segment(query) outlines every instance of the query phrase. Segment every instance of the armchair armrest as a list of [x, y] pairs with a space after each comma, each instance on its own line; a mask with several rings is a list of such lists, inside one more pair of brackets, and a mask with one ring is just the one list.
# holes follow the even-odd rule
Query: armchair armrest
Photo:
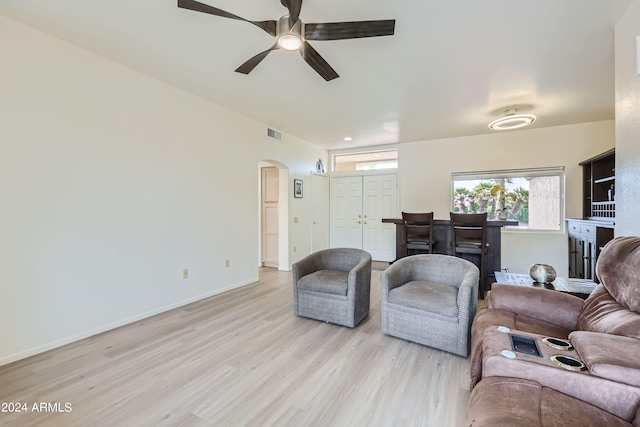
[[368, 271], [371, 272], [371, 256], [365, 257], [356, 265], [349, 271], [349, 280], [355, 280], [359, 276]]
[[569, 330], [575, 330], [584, 301], [576, 296], [551, 290], [495, 283], [488, 295], [487, 308], [499, 309], [530, 317], [557, 325]]
[[[470, 270], [465, 276], [462, 282], [459, 287], [457, 302], [459, 307], [463, 307], [467, 308], [473, 302], [477, 301], [477, 290], [476, 290], [478, 283], [479, 275], [477, 271]], [[474, 315], [475, 313], [475, 307], [474, 309]]]
[[570, 334], [569, 338], [576, 351], [591, 374], [602, 378], [634, 386], [640, 388], [640, 360], [638, 356], [640, 352], [640, 340], [633, 338], [602, 333], [582, 331], [575, 331]]
[[318, 257], [312, 253], [292, 265], [293, 282], [295, 286], [299, 279], [320, 269], [320, 265], [318, 261]]
[[409, 275], [409, 270], [407, 266], [403, 266], [403, 262], [397, 261], [389, 267], [382, 273], [380, 275], [382, 295], [388, 295], [389, 291], [406, 283]]
[[371, 268], [371, 255], [365, 257], [356, 265], [349, 271], [348, 280], [349, 293], [353, 292], [357, 292], [358, 290], [363, 288], [368, 289], [370, 288]]

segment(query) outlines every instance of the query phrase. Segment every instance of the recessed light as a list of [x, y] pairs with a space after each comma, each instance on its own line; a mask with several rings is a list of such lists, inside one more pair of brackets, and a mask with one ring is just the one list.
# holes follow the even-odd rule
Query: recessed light
[[352, 141], [352, 137], [344, 137], [344, 141]]

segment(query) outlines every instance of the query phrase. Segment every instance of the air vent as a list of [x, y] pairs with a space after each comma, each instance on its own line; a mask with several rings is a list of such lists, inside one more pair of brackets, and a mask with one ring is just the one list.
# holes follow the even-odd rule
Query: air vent
[[279, 140], [281, 140], [281, 133], [270, 128], [269, 127], [267, 133], [269, 137]]

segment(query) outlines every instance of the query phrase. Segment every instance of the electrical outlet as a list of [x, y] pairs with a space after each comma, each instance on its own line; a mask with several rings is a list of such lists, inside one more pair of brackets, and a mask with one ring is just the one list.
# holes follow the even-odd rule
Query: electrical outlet
[[186, 267], [185, 269], [183, 269], [182, 273], [183, 279], [187, 279], [189, 276], [189, 271]]
[[230, 260], [228, 259], [226, 260], [225, 261], [225, 267], [228, 268], [230, 267]]

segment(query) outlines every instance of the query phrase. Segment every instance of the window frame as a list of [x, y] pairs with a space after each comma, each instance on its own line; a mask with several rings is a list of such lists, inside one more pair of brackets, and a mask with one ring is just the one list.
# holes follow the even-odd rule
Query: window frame
[[454, 182], [465, 180], [488, 180], [518, 178], [549, 177], [555, 176], [559, 177], [559, 211], [558, 215], [559, 229], [531, 229], [527, 227], [517, 226], [504, 226], [505, 231], [514, 232], [545, 234], [561, 234], [565, 233], [566, 227], [565, 219], [566, 203], [565, 193], [566, 189], [566, 175], [564, 166], [553, 166], [549, 167], [525, 168], [494, 170], [474, 171], [452, 172], [451, 175], [450, 204], [452, 213], [455, 208], [455, 187]]

